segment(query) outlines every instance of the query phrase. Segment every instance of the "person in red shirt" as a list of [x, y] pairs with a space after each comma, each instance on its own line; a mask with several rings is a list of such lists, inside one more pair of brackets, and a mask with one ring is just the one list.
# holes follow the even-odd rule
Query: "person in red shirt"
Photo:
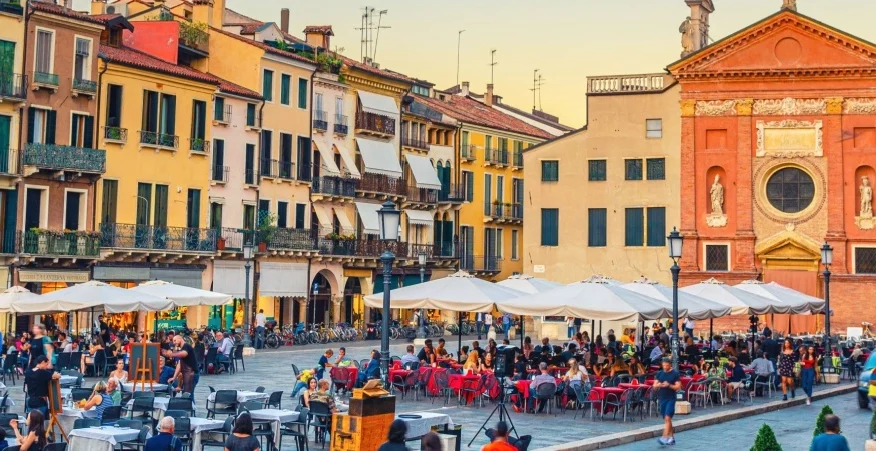
[[491, 443], [484, 445], [481, 449], [481, 451], [517, 451], [517, 447], [508, 442], [508, 426], [505, 421], [500, 421], [497, 425], [494, 431], [495, 432], [494, 437]]
[[816, 356], [814, 347], [810, 346], [802, 356], [800, 361], [801, 365], [801, 384], [803, 389], [807, 396], [807, 405], [811, 405], [812, 390], [815, 379], [815, 367], [817, 358]]

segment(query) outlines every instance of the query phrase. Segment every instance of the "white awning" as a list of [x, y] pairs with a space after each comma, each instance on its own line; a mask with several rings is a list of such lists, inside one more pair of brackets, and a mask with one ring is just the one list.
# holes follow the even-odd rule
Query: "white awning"
[[313, 143], [320, 152], [320, 159], [322, 166], [328, 174], [326, 175], [336, 176], [340, 176], [340, 171], [334, 161], [334, 151], [331, 143], [328, 143], [322, 140], [316, 139], [312, 139]]
[[433, 218], [430, 212], [426, 211], [416, 210], [410, 210], [406, 209], [404, 212], [410, 225], [421, 225], [431, 227], [433, 226]]
[[391, 177], [401, 178], [403, 174], [393, 145], [389, 143], [361, 138], [356, 138], [360, 153], [362, 157], [366, 172], [385, 175]]
[[364, 228], [363, 233], [368, 234], [379, 234], [379, 221], [377, 211], [383, 206], [379, 204], [356, 202], [356, 207]]
[[218, 197], [210, 196], [209, 198], [209, 202], [211, 203], [222, 204], [224, 205], [225, 203], [225, 198], [223, 197]]
[[394, 98], [368, 92], [358, 91], [358, 95], [361, 102], [362, 110], [371, 113], [382, 115], [398, 116], [400, 112], [399, 108]]
[[341, 144], [335, 143], [335, 146], [338, 150], [340, 154], [347, 171], [349, 172], [351, 177], [356, 178], [361, 178], [361, 174], [360, 174], [356, 165], [354, 155], [351, 150], [347, 148]]
[[[228, 294], [238, 299], [245, 298], [245, 291], [246, 273], [243, 261], [213, 260], [213, 291], [224, 293]], [[255, 270], [250, 272], [250, 290], [254, 288], [253, 279]]]
[[430, 160], [426, 157], [407, 154], [405, 157], [412, 171], [418, 188], [432, 189], [441, 190], [441, 183], [433, 166]]
[[352, 224], [343, 207], [333, 207], [334, 213], [337, 218], [341, 228], [348, 232], [355, 230]]
[[306, 296], [308, 284], [307, 275], [307, 263], [283, 263], [261, 262], [259, 266], [260, 275], [259, 292], [259, 296], [277, 297]]
[[326, 210], [323, 206], [312, 204], [311, 207], [316, 215], [321, 227], [326, 228], [331, 228], [333, 224], [332, 221], [332, 216], [330, 210]]

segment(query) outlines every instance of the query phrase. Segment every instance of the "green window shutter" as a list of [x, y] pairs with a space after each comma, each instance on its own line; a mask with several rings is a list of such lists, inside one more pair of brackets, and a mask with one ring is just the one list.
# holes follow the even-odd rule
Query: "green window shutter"
[[85, 116], [84, 125], [84, 130], [83, 147], [88, 148], [94, 148], [94, 130], [94, 116]]
[[281, 74], [281, 94], [280, 103], [284, 105], [289, 105], [290, 103], [291, 78], [288, 74]]
[[223, 121], [224, 119], [224, 98], [220, 97], [216, 97], [214, 103], [214, 120]]
[[151, 202], [152, 185], [147, 183], [138, 183], [138, 190], [136, 222], [137, 225], [150, 225], [149, 210], [149, 205]]
[[296, 203], [295, 210], [295, 228], [300, 229], [305, 228], [305, 212], [306, 204]]
[[222, 230], [222, 215], [223, 205], [219, 203], [210, 203], [210, 228], [217, 230]]
[[164, 133], [168, 135], [176, 135], [175, 129], [176, 121], [176, 100], [175, 96], [165, 95], [164, 97], [166, 100], [165, 106], [166, 110], [165, 115], [166, 121], [164, 124]]
[[169, 187], [166, 185], [155, 185], [154, 225], [157, 227], [167, 227], [168, 203], [168, 199]]
[[665, 216], [665, 207], [653, 207], [647, 209], [647, 245], [654, 247], [661, 247], [665, 246], [666, 235]]
[[554, 182], [558, 181], [558, 161], [542, 161], [542, 181], [549, 182]]
[[200, 218], [199, 214], [200, 210], [200, 190], [196, 189], [188, 189], [188, 216], [187, 227], [192, 228], [200, 228]]
[[56, 134], [56, 120], [57, 112], [53, 110], [47, 111], [46, 121], [45, 140], [45, 144], [55, 144], [56, 142], [55, 138]]
[[588, 246], [593, 247], [602, 247], [606, 246], [607, 222], [607, 210], [603, 208], [588, 209]]
[[286, 202], [278, 201], [277, 206], [277, 228], [287, 228], [288, 212], [288, 203]]
[[474, 197], [474, 173], [470, 172], [466, 172], [466, 191], [467, 189], [466, 198], [467, 201], [472, 202]]
[[558, 246], [558, 209], [542, 209], [542, 213], [541, 246]]
[[158, 132], [159, 102], [158, 93], [151, 91], [144, 91], [144, 105], [145, 111], [143, 117], [143, 131]]
[[34, 142], [34, 134], [35, 116], [36, 110], [32, 107], [28, 109], [28, 122], [27, 143], [29, 144]]
[[72, 119], [71, 130], [71, 135], [70, 146], [76, 146], [79, 141], [79, 128], [77, 125], [82, 115], [76, 114], [72, 114], [71, 119]]
[[273, 95], [273, 72], [268, 70], [264, 70], [263, 75], [263, 79], [262, 94], [266, 102], [267, 101], [273, 101], [272, 93]]
[[636, 246], [643, 246], [644, 242], [644, 208], [627, 208], [625, 211], [626, 220], [625, 225], [625, 246], [631, 247]]
[[299, 78], [298, 83], [298, 108], [306, 109], [308, 105], [308, 85], [309, 83], [307, 79]]
[[256, 105], [249, 102], [247, 105], [246, 120], [246, 125], [251, 127], [255, 127]]
[[117, 214], [118, 180], [103, 180], [103, 187], [102, 210], [101, 220], [102, 224], [113, 224], [116, 222]]

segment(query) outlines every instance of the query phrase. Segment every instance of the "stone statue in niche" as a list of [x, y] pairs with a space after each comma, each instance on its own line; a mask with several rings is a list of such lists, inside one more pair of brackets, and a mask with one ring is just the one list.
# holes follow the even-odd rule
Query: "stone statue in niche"
[[693, 26], [692, 21], [689, 15], [679, 27], [679, 31], [682, 35], [681, 42], [682, 43], [683, 55], [686, 55], [692, 52], [694, 48], [693, 35]]
[[873, 193], [868, 176], [863, 176], [861, 179], [861, 185], [859, 186], [860, 198], [860, 209], [859, 216], [856, 215], [855, 222], [859, 229], [866, 230], [873, 229], [876, 224], [873, 217], [872, 202]]
[[708, 226], [717, 228], [726, 226], [727, 218], [723, 211], [724, 195], [724, 188], [720, 181], [720, 175], [716, 175], [713, 183], [710, 189], [711, 213], [707, 215], [706, 220]]

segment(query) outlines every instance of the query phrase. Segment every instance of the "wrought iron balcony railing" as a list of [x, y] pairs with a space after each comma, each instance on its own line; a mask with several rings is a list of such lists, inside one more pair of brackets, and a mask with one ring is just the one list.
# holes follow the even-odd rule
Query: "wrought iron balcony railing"
[[456, 258], [456, 253], [455, 251], [456, 247], [453, 242], [449, 241], [439, 241], [435, 245], [437, 257], [442, 258]]
[[30, 143], [25, 151], [23, 164], [27, 166], [34, 166], [46, 169], [75, 171], [93, 173], [104, 173], [106, 169], [106, 154], [105, 150], [77, 147], [34, 143]]
[[318, 239], [318, 251], [323, 255], [346, 256], [350, 256], [372, 258], [379, 258], [382, 253], [388, 249], [397, 256], [403, 256], [408, 255], [408, 243], [404, 242], [385, 242], [378, 240], [366, 240], [356, 239], [352, 240], [336, 239], [331, 239], [322, 237]]
[[480, 272], [497, 273], [501, 271], [501, 262], [497, 256], [486, 256], [463, 254], [459, 256], [459, 265], [460, 269], [470, 272]]
[[355, 197], [355, 193], [358, 181], [357, 179], [352, 178], [328, 176], [320, 176], [314, 178], [312, 186], [312, 193], [332, 196], [349, 197]]
[[277, 178], [287, 180], [294, 180], [295, 173], [294, 172], [294, 162], [280, 161], [272, 159], [266, 159], [262, 158], [260, 163], [261, 173], [263, 177]]
[[467, 161], [472, 161], [476, 160], [476, 146], [469, 144], [461, 145], [460, 152], [460, 159]]
[[357, 191], [385, 194], [395, 196], [405, 196], [407, 192], [406, 179], [390, 177], [385, 175], [379, 174], [364, 173], [358, 184]]
[[461, 184], [448, 184], [442, 185], [442, 189], [438, 193], [438, 202], [461, 203], [465, 201], [465, 186]]
[[109, 224], [101, 224], [101, 246], [106, 248], [193, 252], [204, 253], [214, 253], [217, 249], [217, 239], [218, 233], [216, 229], [211, 229], [180, 227], [164, 227], [145, 225], [123, 224], [113, 223]]
[[523, 158], [522, 151], [515, 151], [513, 152], [512, 161], [512, 165], [511, 163], [512, 168], [518, 169], [523, 168]]
[[418, 188], [415, 184], [407, 187], [407, 201], [411, 203], [436, 204], [438, 201], [438, 190], [422, 188]]
[[493, 149], [485, 149], [485, 158], [487, 162], [496, 165], [508, 165], [508, 154], [507, 150]]
[[33, 82], [39, 84], [56, 87], [59, 85], [59, 79], [57, 74], [48, 73], [44, 72], [39, 72], [35, 71], [33, 77]]
[[227, 228], [223, 228], [217, 232], [219, 235], [217, 239], [217, 250], [235, 251], [242, 252], [244, 244], [256, 245], [256, 233], [254, 230]]
[[211, 171], [211, 180], [217, 182], [227, 183], [230, 170], [230, 166], [214, 165]]
[[142, 144], [161, 147], [176, 149], [179, 147], [179, 137], [175, 135], [165, 134], [157, 132], [147, 131], [140, 130], [140, 143]]
[[304, 251], [317, 249], [317, 240], [313, 235], [309, 229], [283, 228], [277, 228], [270, 236], [267, 243], [267, 248], [271, 250], [297, 250]]
[[190, 147], [190, 151], [200, 153], [209, 153], [210, 149], [210, 141], [205, 140], [201, 138], [189, 138]]
[[327, 113], [324, 111], [314, 110], [313, 128], [317, 130], [326, 131], [328, 128]]
[[89, 93], [96, 93], [97, 89], [97, 81], [87, 80], [73, 78], [72, 89], [77, 91]]
[[489, 209], [489, 214], [492, 218], [507, 220], [523, 220], [523, 204], [503, 204], [491, 203], [488, 205]]
[[128, 130], [126, 128], [105, 126], [103, 128], [103, 136], [105, 140], [109, 141], [113, 141], [123, 143], [127, 141]]
[[245, 168], [244, 171], [244, 183], [248, 185], [255, 185], [256, 183], [256, 172], [254, 168]]
[[424, 150], [428, 150], [429, 147], [427, 142], [423, 139], [406, 136], [402, 135], [402, 146]]
[[334, 129], [334, 133], [344, 135], [348, 134], [348, 118], [344, 115], [336, 114], [335, 117]]
[[356, 128], [359, 130], [387, 135], [394, 135], [396, 130], [396, 119], [387, 116], [363, 111], [357, 112], [356, 121]]
[[24, 232], [22, 245], [23, 253], [35, 255], [81, 257], [99, 257], [100, 243], [100, 234], [95, 232], [75, 231], [60, 231], [41, 229], [31, 229]]
[[[25, 75], [14, 73], [0, 73], [0, 97], [21, 100], [25, 100], [27, 97], [27, 78]], [[0, 11], [2, 11], [3, 0], [0, 0]]]

